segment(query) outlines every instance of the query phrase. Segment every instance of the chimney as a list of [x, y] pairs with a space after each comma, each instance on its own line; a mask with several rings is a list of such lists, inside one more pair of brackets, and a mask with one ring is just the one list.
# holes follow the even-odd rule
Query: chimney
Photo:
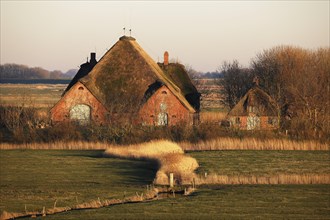
[[255, 76], [253, 80], [254, 87], [255, 86], [259, 86], [259, 77], [257, 76]]
[[92, 64], [96, 64], [97, 63], [96, 58], [96, 54], [97, 53], [93, 52], [90, 54], [90, 63]]
[[166, 51], [165, 50], [164, 57], [164, 64], [166, 67], [169, 63], [169, 53]]

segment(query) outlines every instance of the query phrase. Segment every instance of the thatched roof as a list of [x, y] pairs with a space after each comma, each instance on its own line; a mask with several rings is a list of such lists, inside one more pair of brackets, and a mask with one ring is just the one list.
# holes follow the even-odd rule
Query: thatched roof
[[190, 104], [197, 110], [201, 109], [200, 108], [200, 94], [197, 90], [195, 86], [193, 84], [185, 69], [184, 65], [177, 63], [169, 63], [168, 65], [164, 65], [164, 63], [158, 63], [158, 64], [169, 79], [173, 82], [180, 88], [181, 92], [185, 97]]
[[249, 90], [243, 97], [231, 110], [228, 114], [228, 116], [248, 116], [248, 108], [249, 106], [256, 107], [257, 111], [257, 115], [262, 116], [277, 116], [277, 109], [274, 100], [265, 92], [257, 86], [255, 86]]
[[170, 90], [191, 113], [196, 111], [193, 106], [189, 103], [185, 97], [187, 92], [186, 89], [192, 86], [177, 86], [177, 80], [175, 80], [164, 72], [140, 46], [133, 37], [122, 36], [113, 46], [99, 61], [87, 75], [79, 79], [88, 89], [109, 111], [118, 113], [125, 112], [137, 112], [144, 97], [144, 95], [149, 85], [153, 84], [157, 80], [168, 87]]
[[[93, 68], [97, 63], [96, 59], [95, 58], [95, 53], [94, 53], [91, 54], [91, 58], [89, 62], [87, 60], [87, 62], [80, 65], [80, 68], [76, 74], [70, 82], [69, 84], [63, 93], [62, 96], [63, 97], [66, 92], [70, 90], [70, 88], [82, 78], [86, 76]], [[94, 54], [94, 56], [92, 56], [92, 54]]]

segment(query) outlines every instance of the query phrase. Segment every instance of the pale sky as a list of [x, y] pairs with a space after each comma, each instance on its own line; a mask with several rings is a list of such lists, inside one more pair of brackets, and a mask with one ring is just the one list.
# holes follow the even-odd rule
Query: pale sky
[[8, 63], [24, 64], [33, 67], [40, 67], [50, 70], [58, 69], [64, 72], [72, 68], [76, 68], [89, 57], [90, 52], [96, 51], [98, 60], [124, 34], [123, 28], [132, 29], [132, 35], [151, 57], [156, 61], [163, 61], [163, 54], [165, 50], [169, 51], [170, 59], [178, 59], [181, 63], [190, 65], [199, 72], [215, 71], [225, 61], [231, 61], [236, 59], [243, 65], [247, 67], [256, 54], [278, 45], [291, 45], [298, 46], [308, 49], [316, 49], [320, 47], [329, 47], [329, 1], [197, 1], [29, 1], [13, 1], [1, 0], [1, 64]]

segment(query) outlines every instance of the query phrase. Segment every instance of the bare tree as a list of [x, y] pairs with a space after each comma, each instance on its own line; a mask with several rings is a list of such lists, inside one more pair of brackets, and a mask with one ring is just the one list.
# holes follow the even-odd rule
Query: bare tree
[[222, 92], [224, 95], [224, 99], [220, 102], [224, 102], [222, 104], [231, 108], [235, 106], [238, 102], [252, 86], [253, 77], [250, 69], [243, 68], [236, 59], [232, 63], [228, 62], [224, 62], [219, 68], [218, 71], [223, 73], [223, 79], [217, 82], [221, 84]]
[[283, 119], [291, 119], [288, 128], [295, 132], [300, 132], [300, 136], [311, 135], [315, 137], [324, 134], [329, 134], [329, 108], [330, 58], [330, 52], [329, 48], [324, 48], [314, 51], [303, 49], [298, 47], [286, 46], [279, 46], [265, 51], [257, 55], [252, 63], [253, 73], [259, 77], [261, 86], [275, 99], [279, 109], [279, 115]]

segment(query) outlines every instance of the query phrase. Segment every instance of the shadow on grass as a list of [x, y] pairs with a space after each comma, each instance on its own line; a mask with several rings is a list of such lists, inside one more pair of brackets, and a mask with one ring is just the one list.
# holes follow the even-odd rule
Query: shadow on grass
[[152, 184], [158, 169], [158, 165], [156, 161], [144, 160], [138, 160], [126, 159], [114, 157], [104, 157], [103, 150], [85, 150], [83, 151], [79, 150], [77, 151], [59, 151], [54, 153], [53, 157], [61, 157], [69, 159], [70, 157], [90, 159], [95, 159], [96, 163], [90, 165], [92, 166], [84, 169], [92, 169], [91, 173], [92, 172], [98, 172], [98, 170], [110, 174], [105, 178], [111, 178], [111, 182], [115, 184], [122, 185], [132, 185], [136, 186], [138, 185], [143, 186], [147, 185]]
[[145, 185], [152, 184], [158, 169], [158, 164], [154, 162], [150, 161], [142, 161], [132, 160], [120, 159], [112, 158], [110, 162], [100, 165], [101, 168], [110, 170], [112, 175], [119, 176], [118, 183], [125, 185]]

